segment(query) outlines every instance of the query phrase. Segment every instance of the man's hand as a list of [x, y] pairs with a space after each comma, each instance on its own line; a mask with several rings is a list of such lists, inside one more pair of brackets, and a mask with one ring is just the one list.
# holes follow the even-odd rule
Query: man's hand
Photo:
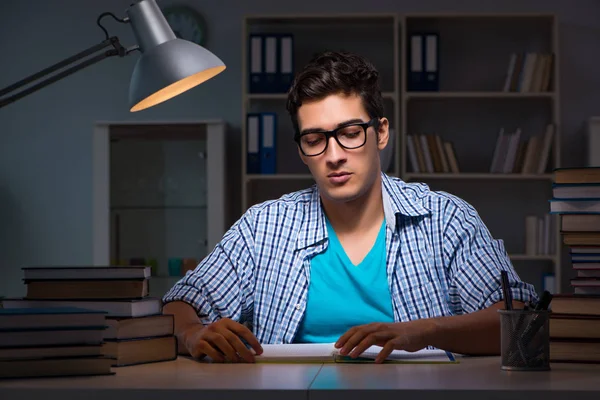
[[435, 327], [430, 321], [423, 319], [408, 322], [388, 323], [373, 323], [354, 327], [350, 329], [338, 339], [335, 345], [336, 348], [341, 348], [340, 353], [355, 358], [359, 356], [372, 345], [377, 345], [383, 347], [382, 351], [377, 355], [375, 362], [380, 363], [384, 361], [394, 349], [405, 350], [411, 352], [417, 351], [429, 345], [430, 339], [433, 334]]
[[263, 350], [255, 335], [245, 326], [228, 318], [224, 318], [216, 322], [206, 326], [199, 324], [193, 324], [184, 331], [182, 337], [186, 347], [192, 357], [200, 359], [208, 355], [214, 362], [221, 362], [228, 361], [236, 363], [246, 361], [244, 362], [253, 363], [255, 359], [251, 351], [245, 345], [240, 338], [243, 338], [257, 354], [261, 354]]

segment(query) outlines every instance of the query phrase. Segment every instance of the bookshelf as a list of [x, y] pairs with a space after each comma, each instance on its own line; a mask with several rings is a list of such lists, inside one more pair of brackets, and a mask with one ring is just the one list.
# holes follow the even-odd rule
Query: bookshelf
[[[400, 17], [402, 46], [406, 54], [405, 61], [401, 66], [401, 116], [402, 126], [400, 130], [401, 156], [401, 177], [407, 181], [426, 182], [433, 190], [443, 190], [461, 197], [475, 207], [495, 238], [502, 238], [515, 268], [523, 279], [535, 283], [537, 290], [541, 290], [541, 275], [552, 273], [555, 277], [555, 290], [560, 292], [562, 275], [558, 221], [554, 216], [550, 233], [554, 246], [550, 254], [525, 254], [525, 215], [544, 216], [550, 210], [547, 200], [551, 199], [552, 169], [560, 164], [560, 99], [557, 62], [558, 57], [557, 22], [554, 15], [534, 14], [407, 14]], [[523, 171], [513, 165], [509, 170], [491, 172], [491, 165], [501, 127], [508, 133], [521, 129], [520, 141], [530, 140], [532, 136], [543, 134], [548, 123], [554, 124], [555, 129], [548, 161], [543, 171]], [[409, 91], [410, 67], [409, 55], [412, 35], [431, 32], [438, 33], [438, 71], [439, 87], [433, 91]], [[414, 170], [410, 157], [409, 139], [414, 143], [414, 134], [438, 134], [442, 142], [452, 142], [460, 172]], [[504, 86], [512, 53], [554, 53], [548, 87], [541, 85], [528, 91], [513, 86], [509, 90]]]
[[[294, 74], [308, 62], [314, 53], [329, 49], [344, 49], [366, 55], [376, 66], [380, 72], [382, 92], [386, 114], [390, 120], [390, 127], [398, 133], [400, 126], [399, 88], [400, 44], [398, 16], [392, 13], [374, 14], [278, 15], [250, 15], [243, 18], [242, 57], [242, 130], [242, 168], [241, 173], [242, 191], [241, 208], [243, 213], [250, 205], [269, 199], [276, 198], [289, 191], [305, 188], [314, 182], [306, 166], [301, 162], [293, 137], [293, 128], [285, 107], [287, 93], [250, 93], [248, 81], [249, 73], [248, 58], [249, 38], [250, 34], [292, 34], [294, 39], [293, 52]], [[246, 116], [250, 112], [275, 112], [277, 116], [276, 170], [274, 174], [247, 174], [247, 152], [248, 148], [246, 140], [248, 130]], [[398, 141], [394, 141], [394, 147], [389, 149], [394, 156], [387, 172], [395, 176], [400, 176], [400, 159], [396, 156], [400, 149]]]
[[[558, 64], [559, 54], [556, 16], [548, 14], [453, 14], [439, 13], [411, 14], [386, 13], [378, 14], [278, 15], [251, 15], [243, 18], [242, 41], [242, 200], [242, 212], [258, 202], [279, 197], [284, 193], [308, 187], [313, 181], [308, 169], [302, 164], [293, 141], [292, 125], [285, 109], [286, 93], [249, 93], [249, 35], [259, 33], [291, 33], [294, 37], [294, 74], [298, 71], [315, 52], [328, 49], [356, 51], [370, 59], [380, 71], [385, 110], [395, 134], [392, 150], [393, 160], [387, 173], [407, 181], [425, 182], [434, 190], [444, 190], [463, 198], [476, 208], [494, 237], [503, 239], [510, 257], [522, 278], [537, 284], [542, 274], [553, 273], [556, 281], [555, 290], [561, 291], [559, 220], [553, 219], [552, 238], [555, 246], [551, 254], [527, 254], [525, 247], [525, 215], [547, 215], [549, 208], [547, 201], [551, 198], [552, 168], [560, 166], [560, 93]], [[500, 127], [509, 132], [519, 127], [523, 141], [541, 133], [550, 122], [555, 128], [547, 167], [541, 172], [489, 172]], [[246, 116], [248, 112], [277, 112], [278, 118], [276, 154], [277, 168], [274, 174], [247, 174], [247, 131]], [[407, 73], [410, 67], [410, 35], [417, 32], [435, 32], [439, 34], [439, 89], [434, 91], [408, 90]], [[453, 142], [460, 173], [413, 171], [409, 158], [408, 135], [434, 132], [444, 140]], [[511, 54], [534, 52], [554, 55], [548, 86], [531, 91], [505, 90], [504, 86]]]

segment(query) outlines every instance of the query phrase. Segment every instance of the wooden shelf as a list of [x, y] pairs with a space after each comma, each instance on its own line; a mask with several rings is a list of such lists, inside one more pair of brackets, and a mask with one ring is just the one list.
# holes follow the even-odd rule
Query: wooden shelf
[[170, 205], [143, 206], [111, 206], [111, 211], [138, 210], [164, 210], [185, 209], [198, 210], [207, 209], [207, 205], [174, 205], [168, 206]]
[[517, 173], [511, 174], [489, 173], [460, 173], [456, 174], [452, 173], [409, 173], [405, 174], [405, 180], [418, 179], [456, 179], [495, 180], [553, 180], [553, 174], [521, 174]]
[[529, 261], [527, 260], [536, 261], [553, 261], [555, 260], [557, 256], [552, 254], [548, 255], [536, 255], [516, 254], [509, 254], [510, 259], [514, 261]]
[[536, 99], [543, 98], [547, 98], [551, 99], [555, 97], [555, 93], [551, 92], [483, 92], [485, 91], [477, 92], [464, 92], [456, 91], [454, 92], [406, 92], [406, 96], [407, 100], [414, 99], [439, 99], [450, 98], [455, 99], [466, 98], [485, 99], [489, 99], [536, 98]]
[[[285, 93], [250, 93], [246, 95], [248, 100], [286, 100], [289, 94]], [[394, 92], [382, 92], [383, 99], [387, 99], [394, 100], [397, 98], [397, 94]]]
[[313, 179], [312, 175], [308, 174], [250, 174], [246, 176], [247, 181], [256, 180], [280, 180], [297, 179], [299, 180], [308, 179], [312, 180]]

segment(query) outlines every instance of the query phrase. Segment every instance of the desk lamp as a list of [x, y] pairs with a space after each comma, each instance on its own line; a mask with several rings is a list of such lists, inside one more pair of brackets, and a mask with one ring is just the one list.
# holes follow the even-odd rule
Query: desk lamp
[[[188, 90], [219, 74], [226, 68], [223, 62], [208, 50], [194, 43], [176, 37], [157, 4], [155, 0], [142, 0], [134, 3], [126, 10], [127, 16], [122, 19], [109, 12], [102, 13], [96, 20], [105, 35], [106, 40], [5, 88], [0, 91], [0, 108], [16, 101], [48, 85], [106, 58], [114, 56], [123, 57], [136, 50], [140, 51], [142, 55], [137, 61], [132, 74], [129, 90], [129, 104], [130, 112], [139, 111], [163, 102]], [[101, 19], [109, 15], [118, 22], [131, 24], [137, 44], [129, 48], [123, 47], [117, 37], [110, 37], [107, 31], [101, 24]], [[45, 79], [15, 94], [5, 97], [20, 88], [44, 77]], [[106, 48], [110, 49], [91, 57], [94, 54]], [[56, 72], [65, 67], [64, 71]], [[55, 72], [53, 76], [45, 77]]]

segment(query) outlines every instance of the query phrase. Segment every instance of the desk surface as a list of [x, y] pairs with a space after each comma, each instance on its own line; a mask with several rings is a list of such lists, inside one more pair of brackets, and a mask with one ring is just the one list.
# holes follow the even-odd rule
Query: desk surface
[[569, 397], [569, 400], [600, 398], [600, 365], [568, 364], [551, 364], [552, 371], [536, 372], [510, 372], [500, 370], [499, 357], [461, 358], [459, 364], [419, 365], [329, 364], [208, 364], [181, 357], [175, 361], [118, 368], [114, 368], [116, 375], [87, 377], [0, 380], [0, 399], [40, 399], [131, 400], [141, 399], [148, 400], [170, 398], [177, 400], [203, 398], [232, 399], [236, 398], [253, 399], [338, 399], [350, 400], [376, 395], [378, 399], [447, 399], [449, 395], [460, 395], [462, 400], [488, 398], [532, 399], [543, 396], [545, 400]]

